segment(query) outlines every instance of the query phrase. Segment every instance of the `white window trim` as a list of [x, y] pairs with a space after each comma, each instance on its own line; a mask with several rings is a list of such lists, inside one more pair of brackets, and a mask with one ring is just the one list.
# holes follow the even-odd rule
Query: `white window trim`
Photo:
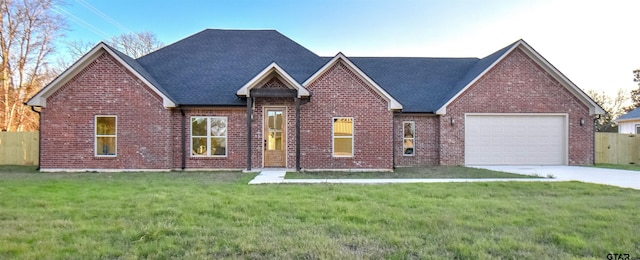
[[[333, 117], [331, 122], [332, 130], [331, 128], [332, 140], [332, 157], [338, 157], [342, 158], [349, 157], [354, 157], [355, 151], [355, 121], [353, 117]], [[333, 135], [335, 134], [334, 127], [336, 118], [337, 119], [351, 119], [352, 123], [352, 135], [350, 136], [337, 136]], [[337, 138], [351, 138], [351, 147], [352, 147], [350, 155], [336, 155], [335, 152], [335, 139]]]
[[[223, 158], [227, 157], [228, 153], [228, 144], [229, 126], [228, 117], [224, 116], [191, 116], [190, 119], [190, 133], [189, 131], [190, 137], [190, 157], [201, 158], [206, 158], [210, 157]], [[211, 119], [224, 119], [226, 123], [226, 134], [224, 137], [225, 151], [225, 155], [212, 155], [211, 153], [212, 149], [211, 144], [211, 138], [222, 138], [220, 137], [211, 135]], [[196, 138], [205, 138], [207, 143], [207, 153], [203, 155], [198, 155], [193, 153], [193, 137], [194, 139], [193, 132], [193, 118], [205, 118], [207, 122], [207, 136], [196, 136]]]
[[[118, 152], [117, 146], [118, 140], [117, 136], [118, 132], [118, 119], [116, 115], [95, 115], [94, 118], [94, 127], [93, 131], [94, 135], [94, 156], [97, 157], [116, 157]], [[115, 118], [115, 134], [113, 135], [98, 135], [97, 132], [97, 119], [100, 117], [111, 117]], [[114, 155], [104, 155], [98, 154], [98, 138], [101, 137], [114, 137], [115, 139]]]
[[[415, 156], [416, 154], [416, 140], [415, 121], [403, 121], [402, 124], [402, 152], [403, 156]], [[404, 144], [406, 139], [412, 139], [413, 149], [413, 150], [412, 154], [405, 154], [405, 149]], [[412, 126], [413, 137], [411, 138], [407, 138], [403, 135], [405, 135], [404, 130], [405, 123], [410, 123]]]

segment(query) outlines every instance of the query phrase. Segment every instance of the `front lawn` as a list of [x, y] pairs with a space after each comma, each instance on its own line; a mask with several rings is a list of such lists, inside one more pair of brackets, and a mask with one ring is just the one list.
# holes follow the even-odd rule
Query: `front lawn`
[[382, 178], [386, 179], [393, 178], [482, 178], [543, 178], [540, 176], [532, 176], [500, 172], [483, 169], [472, 168], [459, 166], [426, 166], [424, 167], [400, 167], [395, 169], [394, 172], [343, 172], [339, 171], [305, 172], [287, 172], [285, 179], [369, 179]]
[[243, 258], [262, 259], [284, 258], [323, 259], [385, 258], [408, 259], [494, 259], [498, 258], [553, 259], [582, 258], [606, 259], [607, 253], [629, 253], [633, 257], [640, 256], [639, 215], [640, 191], [607, 186], [572, 182], [391, 184], [387, 185], [246, 185], [255, 174], [235, 172], [139, 173], [14, 173], [2, 172], [0, 178], [0, 259], [98, 259], [165, 258], [192, 259]]

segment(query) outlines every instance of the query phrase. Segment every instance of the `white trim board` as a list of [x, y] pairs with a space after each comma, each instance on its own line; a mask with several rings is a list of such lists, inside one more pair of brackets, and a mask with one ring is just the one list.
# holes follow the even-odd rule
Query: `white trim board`
[[236, 94], [239, 96], [245, 96], [249, 97], [251, 89], [261, 85], [266, 79], [272, 79], [268, 77], [275, 73], [278, 77], [280, 79], [289, 87], [297, 90], [298, 98], [305, 96], [305, 97], [310, 95], [309, 91], [295, 80], [283, 69], [277, 64], [277, 63], [273, 62], [255, 76], [237, 91]]
[[109, 54], [125, 68], [134, 75], [146, 85], [155, 93], [162, 98], [164, 107], [168, 108], [177, 106], [169, 97], [165, 95], [158, 89], [141, 75], [127, 63], [123, 60], [104, 43], [100, 42], [71, 66], [30, 99], [25, 103], [30, 106], [46, 107], [46, 99], [57, 91], [96, 59], [105, 52]]
[[403, 108], [402, 104], [395, 99], [387, 92], [374, 81], [369, 77], [354, 64], [342, 53], [338, 53], [338, 54], [317, 71], [305, 81], [302, 85], [307, 87], [319, 78], [336, 64], [341, 61], [351, 70], [367, 84], [379, 95], [385, 99], [388, 103], [388, 110], [400, 110]]
[[605, 114], [604, 110], [579, 88], [530, 46], [523, 40], [519, 40], [508, 50], [493, 63], [477, 76], [462, 89], [457, 93], [442, 106], [436, 110], [436, 114], [441, 115], [446, 114], [447, 106], [455, 100], [499, 63], [516, 49], [520, 48], [522, 50], [535, 62], [555, 79], [575, 96], [584, 104], [588, 106], [591, 115], [600, 114]]

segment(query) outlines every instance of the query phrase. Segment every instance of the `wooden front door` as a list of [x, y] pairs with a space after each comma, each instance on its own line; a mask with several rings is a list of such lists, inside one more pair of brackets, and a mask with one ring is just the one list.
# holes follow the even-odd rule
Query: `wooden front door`
[[286, 113], [285, 108], [265, 108], [264, 117], [264, 167], [286, 167], [286, 132], [285, 128], [286, 122]]

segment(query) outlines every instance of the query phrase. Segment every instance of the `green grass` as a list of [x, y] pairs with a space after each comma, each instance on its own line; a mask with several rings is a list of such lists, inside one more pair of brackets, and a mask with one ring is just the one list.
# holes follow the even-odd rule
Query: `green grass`
[[0, 165], [0, 173], [38, 173], [37, 168], [39, 167], [35, 166], [31, 166], [13, 165]]
[[246, 185], [255, 174], [235, 172], [139, 173], [4, 173], [0, 174], [0, 259], [128, 259], [143, 258], [216, 259], [221, 258], [280, 259], [420, 259], [424, 258], [443, 259], [557, 259], [580, 258], [606, 259], [607, 253], [626, 253], [640, 257], [639, 215], [640, 191], [578, 182], [542, 183], [465, 183], [366, 185]]
[[640, 171], [640, 165], [630, 164], [595, 164], [594, 167], [603, 168], [618, 169], [625, 170], [629, 170]]
[[287, 172], [285, 179], [362, 179], [385, 178], [543, 178], [540, 177], [500, 172], [483, 169], [470, 168], [459, 166], [427, 166], [425, 167], [409, 167], [397, 168], [392, 172], [337, 172], [333, 171], [319, 172]]

